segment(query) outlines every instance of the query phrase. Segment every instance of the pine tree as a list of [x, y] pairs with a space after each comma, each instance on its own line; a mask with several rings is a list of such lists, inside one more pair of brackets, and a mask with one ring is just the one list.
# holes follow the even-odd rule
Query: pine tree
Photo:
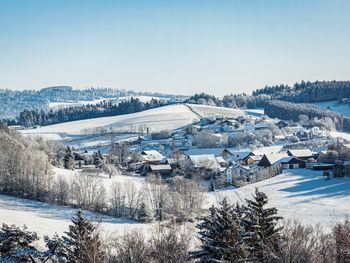
[[25, 262], [25, 260], [29, 255], [36, 256], [41, 256], [41, 253], [34, 248], [33, 242], [39, 240], [39, 238], [36, 233], [37, 232], [32, 232], [28, 231], [26, 225], [21, 228], [14, 225], [9, 226], [5, 224], [3, 224], [0, 230], [0, 262]]
[[211, 207], [209, 215], [200, 219], [203, 221], [197, 225], [199, 232], [199, 238], [202, 243], [200, 251], [193, 253], [193, 258], [199, 258], [200, 262], [238, 262], [244, 259], [246, 255], [244, 243], [242, 237], [242, 231], [243, 229], [240, 224], [240, 219], [236, 210], [229, 204], [225, 198], [220, 204], [220, 208]]
[[65, 169], [74, 170], [75, 166], [74, 161], [74, 155], [70, 147], [68, 146], [67, 145], [66, 152], [66, 153], [64, 157], [64, 167]]
[[80, 210], [76, 212], [76, 217], [72, 218], [72, 225], [69, 226], [69, 231], [65, 232], [65, 236], [59, 237], [56, 235], [52, 240], [45, 236], [45, 240], [51, 254], [57, 259], [65, 262], [80, 263], [82, 262], [87, 263], [95, 263], [104, 262], [105, 256], [101, 241], [95, 225], [92, 222], [92, 221], [84, 217]]
[[148, 222], [150, 222], [152, 219], [150, 215], [147, 207], [145, 203], [143, 202], [142, 202], [139, 209], [138, 214], [138, 218], [137, 216], [138, 221], [143, 223]]
[[242, 220], [242, 223], [245, 229], [245, 241], [249, 248], [250, 257], [252, 258], [254, 262], [278, 262], [278, 255], [280, 239], [280, 230], [282, 229], [277, 227], [278, 220], [283, 219], [277, 215], [277, 208], [266, 208], [268, 201], [266, 194], [256, 189], [253, 200], [246, 200], [247, 204], [244, 208], [244, 216]]

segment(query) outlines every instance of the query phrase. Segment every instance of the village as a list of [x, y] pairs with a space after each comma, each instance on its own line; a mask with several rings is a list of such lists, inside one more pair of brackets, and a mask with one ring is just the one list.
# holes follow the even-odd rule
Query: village
[[177, 176], [208, 182], [208, 190], [213, 190], [230, 186], [239, 187], [252, 183], [264, 180], [279, 174], [284, 170], [298, 169], [322, 170], [326, 180], [335, 177], [350, 176], [350, 145], [344, 140], [330, 136], [327, 127], [323, 124], [311, 125], [303, 120], [304, 116], [300, 116], [300, 122], [285, 121], [271, 118], [262, 114], [254, 115], [248, 115], [233, 118], [219, 115], [215, 115], [203, 117], [199, 121], [171, 131], [161, 131], [157, 133], [140, 133], [134, 140], [121, 140], [112, 142], [109, 151], [102, 154], [99, 149], [92, 152], [85, 151], [81, 152], [77, 149], [69, 149], [64, 157], [64, 167], [68, 169], [103, 168], [106, 164], [111, 165], [123, 175], [147, 177], [152, 174], [165, 179]]

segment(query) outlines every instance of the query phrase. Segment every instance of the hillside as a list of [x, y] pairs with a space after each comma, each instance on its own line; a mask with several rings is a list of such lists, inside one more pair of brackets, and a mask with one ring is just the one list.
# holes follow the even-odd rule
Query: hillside
[[154, 132], [162, 130], [172, 130], [199, 120], [199, 117], [192, 112], [189, 108], [183, 105], [171, 105], [162, 107], [131, 114], [119, 115], [120, 116], [105, 117], [69, 122], [47, 126], [36, 129], [24, 130], [23, 133], [33, 135], [41, 135], [52, 138], [62, 138], [79, 135], [83, 135], [87, 132], [97, 128], [111, 129], [123, 132], [138, 132], [142, 130], [146, 132], [147, 128], [148, 128], [150, 132]]
[[313, 103], [317, 106], [324, 109], [329, 109], [335, 112], [341, 113], [342, 115], [346, 117], [350, 117], [350, 105], [348, 104], [340, 104], [336, 101], [328, 101], [326, 102], [321, 102]]
[[[53, 236], [57, 232], [60, 236], [65, 231], [67, 231], [72, 217], [76, 214], [76, 209], [62, 206], [58, 206], [35, 201], [18, 198], [5, 195], [0, 195], [0, 223], [13, 224], [20, 226], [24, 224], [28, 227], [29, 230], [37, 232], [39, 236], [43, 237], [45, 235]], [[117, 233], [122, 234], [128, 229], [133, 229], [137, 228], [147, 229], [153, 226], [150, 224], [141, 224], [134, 221], [106, 216], [101, 217], [101, 215], [85, 211], [84, 213], [87, 217], [98, 220], [102, 218], [101, 228], [105, 234]], [[43, 246], [43, 240], [41, 239], [39, 246]]]
[[200, 120], [200, 117], [216, 115], [235, 117], [246, 114], [243, 111], [235, 109], [200, 105], [180, 105], [170, 105], [135, 113], [109, 117], [105, 117], [83, 120], [68, 122], [46, 126], [35, 129], [31, 129], [20, 131], [24, 134], [29, 135], [39, 135], [49, 139], [64, 139], [71, 138], [83, 135], [93, 134], [95, 130], [104, 129], [107, 131], [112, 130], [116, 132], [136, 133], [149, 131], [150, 132], [157, 132], [163, 130], [173, 130]]
[[287, 220], [291, 219], [295, 219], [305, 224], [322, 224], [325, 228], [329, 229], [336, 223], [346, 218], [350, 214], [350, 210], [348, 205], [350, 201], [350, 180], [347, 178], [326, 180], [322, 175], [322, 171], [315, 171], [304, 169], [298, 169], [272, 178], [235, 189], [225, 189], [209, 194], [208, 204], [212, 203], [216, 203], [226, 197], [232, 202], [243, 202], [246, 198], [251, 199], [256, 187], [267, 194], [271, 205], [278, 208], [279, 214]]

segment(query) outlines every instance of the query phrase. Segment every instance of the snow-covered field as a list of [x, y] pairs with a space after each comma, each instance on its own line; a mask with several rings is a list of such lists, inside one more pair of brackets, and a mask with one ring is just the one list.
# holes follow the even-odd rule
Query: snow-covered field
[[344, 220], [350, 213], [350, 178], [344, 178], [325, 180], [322, 175], [322, 171], [315, 171], [304, 169], [296, 169], [266, 180], [235, 189], [229, 189], [219, 190], [213, 193], [208, 194], [208, 206], [212, 203], [216, 203], [226, 197], [232, 202], [244, 202], [245, 198], [251, 199], [256, 187], [265, 192], [268, 196], [271, 206], [277, 207], [280, 215], [287, 219], [295, 219], [305, 224], [322, 224], [328, 231], [336, 222]]
[[[76, 209], [34, 201], [12, 197], [5, 195], [0, 195], [0, 223], [13, 224], [20, 226], [26, 225], [30, 231], [36, 231], [41, 238], [45, 235], [53, 236], [56, 232], [60, 235], [67, 231], [71, 222], [71, 218], [75, 215]], [[100, 227], [104, 234], [107, 235], [112, 233], [121, 234], [130, 229], [143, 229], [146, 233], [152, 226], [152, 224], [142, 224], [134, 221], [123, 219], [114, 218], [109, 216], [103, 216], [88, 211], [84, 211], [84, 215], [95, 220], [102, 220]], [[43, 248], [43, 239], [37, 244]]]
[[260, 116], [264, 115], [264, 109], [249, 109], [245, 110], [245, 111], [247, 115], [251, 115], [257, 117], [262, 117]]
[[195, 104], [187, 104], [192, 110], [200, 116], [202, 117], [215, 116], [222, 116], [226, 117], [235, 118], [241, 116], [245, 116], [245, 112], [243, 110], [230, 108], [203, 105]]
[[[297, 169], [277, 176], [264, 181], [258, 182], [238, 189], [228, 188], [214, 192], [207, 193], [205, 207], [209, 207], [226, 197], [232, 202], [244, 202], [245, 198], [251, 198], [254, 192], [256, 187], [265, 192], [269, 197], [270, 205], [278, 208], [279, 214], [286, 219], [296, 219], [305, 224], [314, 224], [321, 223], [327, 231], [337, 222], [346, 218], [350, 213], [350, 179], [348, 178], [325, 180], [322, 176], [322, 172], [303, 169]], [[54, 205], [2, 195], [0, 195], [0, 223], [21, 225], [25, 224], [30, 230], [35, 231], [41, 236], [45, 234], [52, 235], [56, 233], [61, 234], [68, 229], [71, 217], [75, 214], [76, 210], [72, 208]], [[108, 216], [103, 216], [101, 227], [105, 234], [109, 234], [115, 232], [120, 234], [129, 229], [137, 228], [149, 233], [153, 225], [151, 224], [140, 224], [129, 220], [113, 218]], [[104, 185], [109, 186], [112, 181], [125, 182], [134, 182], [138, 187], [142, 187], [146, 183], [143, 179], [135, 177], [124, 176], [120, 175], [112, 179], [105, 178]], [[74, 172], [61, 169], [55, 169], [55, 174], [59, 174], [67, 177], [72, 176]], [[87, 217], [100, 219], [101, 215], [85, 211]], [[42, 241], [38, 245], [43, 245]]]
[[70, 138], [82, 135], [84, 135], [86, 130], [90, 130], [96, 128], [103, 128], [107, 129], [111, 128], [127, 132], [133, 131], [137, 132], [140, 128], [146, 131], [147, 127], [152, 132], [156, 132], [162, 130], [172, 130], [192, 123], [199, 120], [199, 117], [195, 114], [185, 105], [169, 105], [136, 113], [116, 116], [109, 117], [105, 117], [83, 120], [69, 122], [46, 126], [35, 129], [23, 130], [22, 133], [29, 135], [39, 135], [49, 139], [66, 138]]
[[321, 108], [327, 109], [328, 108], [333, 111], [338, 112], [342, 114], [347, 117], [350, 117], [350, 105], [346, 104], [338, 104], [337, 101], [329, 101], [325, 102], [321, 102], [315, 103], [315, 105]]

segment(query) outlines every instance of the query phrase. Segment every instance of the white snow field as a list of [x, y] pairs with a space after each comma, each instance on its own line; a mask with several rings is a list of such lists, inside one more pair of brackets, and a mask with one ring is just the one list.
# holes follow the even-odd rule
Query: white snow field
[[[5, 195], [0, 195], [0, 223], [13, 224], [20, 226], [26, 225], [28, 230], [37, 232], [40, 237], [47, 235], [52, 236], [56, 233], [60, 235], [67, 231], [71, 221], [77, 210], [72, 208], [62, 206], [58, 206], [35, 201], [18, 198]], [[83, 210], [84, 215], [95, 220], [102, 220], [100, 226], [105, 236], [113, 233], [122, 234], [126, 231], [133, 229], [142, 229], [146, 232], [152, 228], [152, 224], [142, 224], [134, 221], [123, 219], [114, 218], [109, 216], [104, 216]], [[42, 239], [38, 242], [38, 246], [43, 248], [43, 241]]]
[[170, 105], [135, 113], [115, 116], [90, 119], [69, 122], [46, 126], [35, 129], [23, 130], [22, 133], [29, 135], [39, 135], [51, 139], [63, 138], [84, 135], [86, 130], [97, 128], [101, 127], [107, 129], [111, 128], [129, 132], [133, 130], [137, 131], [139, 127], [143, 129], [149, 128], [150, 132], [156, 132], [162, 130], [172, 130], [193, 123], [191, 122], [199, 121], [199, 117], [195, 114], [185, 105]]
[[241, 116], [245, 116], [245, 112], [243, 110], [239, 109], [230, 108], [213, 106], [194, 104], [185, 104], [190, 108], [197, 114], [201, 117], [218, 116], [222, 116], [232, 118], [240, 117]]
[[338, 112], [342, 114], [347, 117], [350, 117], [350, 105], [346, 104], [340, 104], [336, 102], [338, 101], [328, 101], [326, 102], [321, 102], [313, 103], [317, 106], [321, 108], [326, 109], [328, 108], [333, 111]]
[[211, 203], [216, 203], [226, 197], [229, 201], [242, 203], [246, 198], [251, 199], [256, 187], [267, 194], [270, 206], [277, 207], [280, 215], [287, 220], [297, 220], [305, 224], [316, 224], [320, 223], [326, 230], [330, 230], [335, 223], [346, 219], [350, 212], [350, 178], [343, 178], [326, 180], [322, 175], [322, 171], [315, 171], [304, 169], [296, 169], [269, 179], [239, 188], [219, 190], [208, 194], [208, 206]]

